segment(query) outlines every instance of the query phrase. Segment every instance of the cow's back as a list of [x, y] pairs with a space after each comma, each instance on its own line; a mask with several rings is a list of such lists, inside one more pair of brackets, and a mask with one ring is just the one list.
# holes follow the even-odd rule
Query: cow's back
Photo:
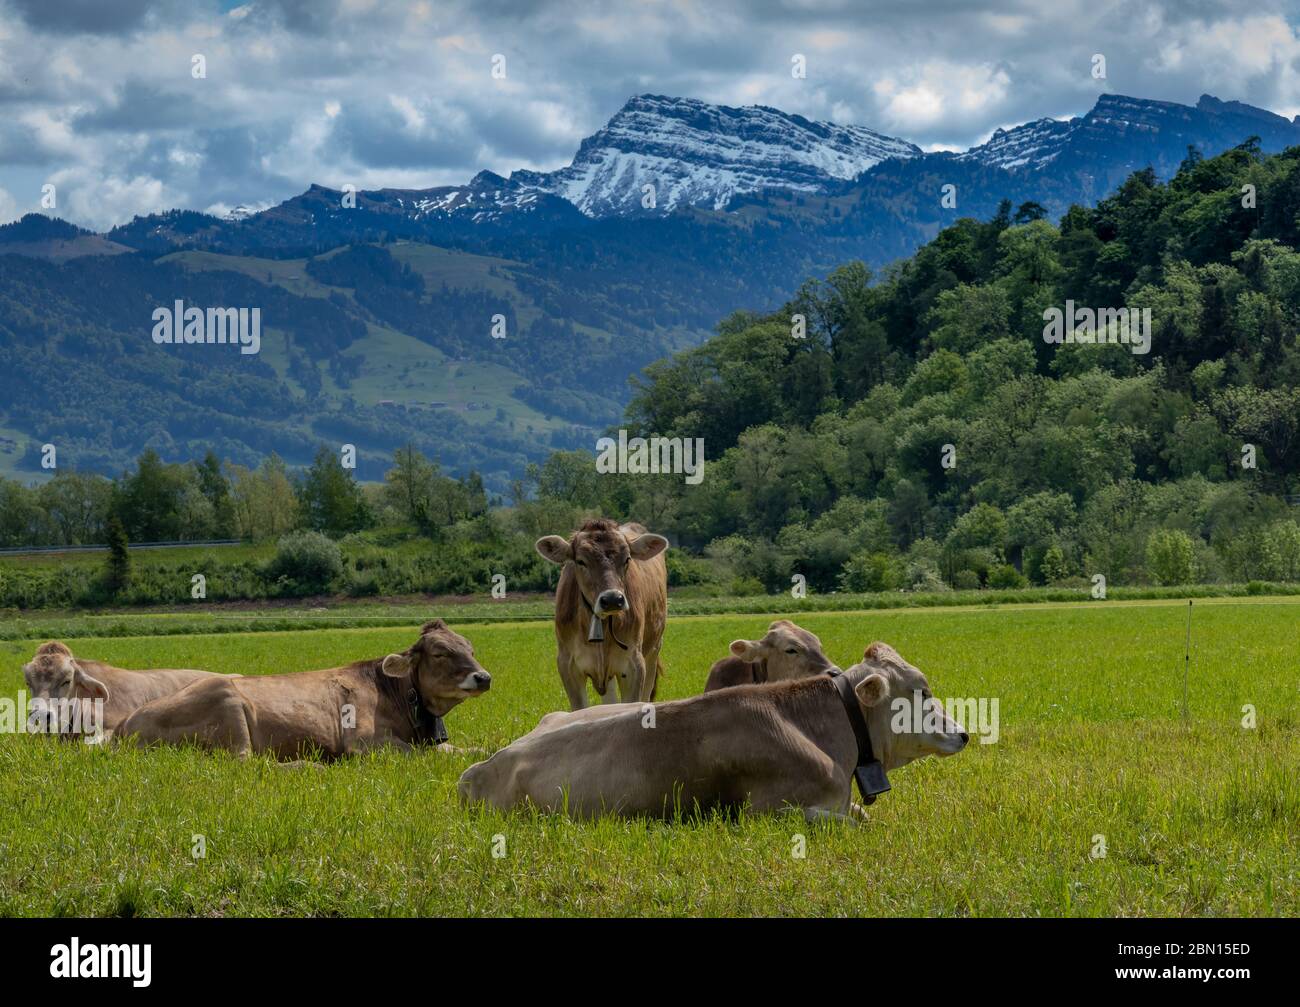
[[763, 662], [748, 663], [732, 655], [715, 662], [708, 674], [704, 691], [709, 692], [724, 688], [742, 685], [759, 684], [767, 681], [766, 670]]
[[175, 694], [199, 680], [224, 677], [212, 672], [193, 669], [164, 669], [138, 670], [122, 669], [100, 662], [81, 660], [80, 663], [87, 673], [105, 683], [109, 690], [109, 698], [105, 706], [105, 726], [110, 729], [116, 728], [126, 717], [145, 704], [157, 699]]
[[782, 750], [775, 737], [780, 719], [767, 696], [745, 693], [714, 694], [655, 704], [653, 729], [647, 725], [645, 708], [640, 704], [601, 708], [543, 726], [465, 771], [457, 787], [466, 802], [484, 801], [504, 811], [528, 802], [544, 810], [587, 816], [610, 812], [670, 817], [676, 812], [739, 805], [745, 800], [745, 783], [754, 769], [776, 757]]

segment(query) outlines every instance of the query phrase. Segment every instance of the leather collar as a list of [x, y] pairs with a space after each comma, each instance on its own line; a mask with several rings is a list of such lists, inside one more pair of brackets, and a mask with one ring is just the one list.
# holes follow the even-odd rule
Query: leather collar
[[[591, 613], [591, 620], [587, 639], [587, 643], [603, 643], [605, 632], [604, 620], [597, 616], [591, 603], [579, 589], [580, 596], [584, 604]], [[621, 649], [628, 650], [628, 646], [617, 637], [611, 624], [608, 628], [608, 634]]]
[[864, 804], [873, 804], [879, 795], [891, 789], [882, 763], [875, 757], [868, 727], [852, 685], [840, 669], [832, 669], [828, 674], [835, 686], [855, 735], [858, 747], [857, 762], [853, 773]]
[[380, 670], [379, 675], [390, 698], [404, 713], [412, 730], [412, 744], [444, 744], [449, 737], [443, 718], [430, 712], [425, 706], [414, 683], [413, 675], [401, 680], [386, 675]]

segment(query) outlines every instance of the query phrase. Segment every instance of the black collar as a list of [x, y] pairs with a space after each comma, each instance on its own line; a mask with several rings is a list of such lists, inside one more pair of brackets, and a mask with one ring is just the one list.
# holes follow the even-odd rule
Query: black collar
[[[597, 616], [591, 603], [579, 589], [580, 597], [592, 616], [587, 639], [587, 643], [598, 643], [603, 642], [605, 634], [604, 620]], [[628, 646], [618, 639], [611, 624], [608, 631], [610, 636], [621, 649], [628, 650]]]
[[891, 789], [882, 763], [875, 757], [867, 725], [852, 685], [847, 677], [838, 668], [827, 672], [836, 688], [856, 737], [858, 752], [854, 775], [860, 793], [865, 804], [874, 803], [878, 795]]
[[401, 680], [396, 679], [384, 674], [381, 668], [379, 674], [391, 699], [405, 714], [412, 729], [414, 744], [418, 745], [431, 743], [436, 745], [448, 742], [449, 736], [443, 718], [430, 712], [425, 706], [415, 686], [413, 677]]

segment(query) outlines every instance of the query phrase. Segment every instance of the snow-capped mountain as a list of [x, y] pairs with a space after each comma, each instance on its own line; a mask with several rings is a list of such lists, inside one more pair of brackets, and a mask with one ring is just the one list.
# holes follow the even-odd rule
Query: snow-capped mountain
[[1009, 129], [997, 129], [988, 141], [957, 156], [957, 160], [972, 161], [1009, 170], [1043, 168], [1058, 156], [1079, 120], [1059, 120], [1044, 118]]
[[224, 211], [220, 206], [209, 208], [208, 212], [225, 221], [234, 222], [245, 220], [272, 207], [274, 203], [267, 201], [263, 201], [255, 204], [241, 203], [230, 209]]
[[[640, 225], [690, 209], [700, 228], [722, 226], [743, 201], [747, 218], [764, 217], [779, 224], [795, 209], [818, 250], [829, 255], [828, 234], [852, 243], [834, 253], [884, 261], [908, 254], [952, 218], [932, 190], [938, 182], [957, 185], [962, 215], [987, 216], [1005, 199], [1038, 202], [1055, 216], [1074, 203], [1095, 204], [1134, 172], [1150, 166], [1161, 179], [1173, 175], [1192, 147], [1209, 157], [1256, 136], [1264, 153], [1300, 144], [1300, 123], [1249, 105], [1202, 96], [1195, 106], [1104, 93], [1086, 114], [1066, 120], [1042, 118], [996, 133], [963, 153], [924, 153], [915, 145], [863, 127], [816, 122], [761, 106], [736, 108], [650, 95], [632, 98], [603, 128], [582, 142], [571, 165], [550, 173], [516, 170], [508, 179], [485, 169], [463, 185], [358, 191], [350, 206], [341, 192], [318, 185], [267, 210], [219, 215], [177, 211], [137, 219], [106, 234], [113, 243], [146, 250], [192, 247], [250, 252], [272, 248], [305, 252], [357, 241], [412, 240], [453, 246], [485, 244], [556, 234], [600, 234], [608, 242], [620, 223]], [[657, 251], [667, 254], [683, 235], [676, 230]]]
[[1088, 114], [1067, 120], [1039, 119], [1008, 130], [998, 129], [989, 140], [956, 157], [1015, 172], [1042, 171], [1053, 165], [1059, 172], [1061, 157], [1076, 164], [1105, 160], [1124, 173], [1150, 163], [1162, 177], [1180, 162], [1190, 144], [1208, 154], [1253, 135], [1259, 137], [1264, 151], [1278, 150], [1300, 142], [1300, 115], [1294, 120], [1237, 101], [1226, 102], [1203, 94], [1195, 106], [1103, 93]]
[[813, 121], [763, 106], [736, 108], [689, 99], [644, 95], [632, 98], [600, 131], [583, 141], [571, 165], [551, 173], [515, 171], [510, 180], [518, 186], [562, 196], [588, 216], [601, 217], [651, 213], [663, 214], [688, 206], [722, 210], [734, 196], [769, 188], [813, 192], [833, 181], [851, 179], [885, 159], [917, 157], [922, 151], [914, 144], [858, 126]]
[[483, 170], [464, 185], [439, 187], [421, 190], [400, 190], [388, 189], [357, 194], [359, 201], [374, 210], [380, 207], [405, 214], [416, 220], [446, 218], [457, 218], [475, 223], [495, 222], [513, 214], [548, 215], [568, 209], [562, 201], [535, 189], [524, 188], [492, 172]]

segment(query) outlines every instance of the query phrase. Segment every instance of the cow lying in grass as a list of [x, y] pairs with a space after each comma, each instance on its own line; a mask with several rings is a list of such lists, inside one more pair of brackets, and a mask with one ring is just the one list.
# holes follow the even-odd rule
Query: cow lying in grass
[[[206, 671], [187, 669], [126, 670], [102, 662], [76, 658], [63, 642], [51, 641], [41, 645], [23, 669], [25, 682], [33, 701], [27, 727], [29, 731], [44, 733], [110, 734], [136, 709], [153, 700], [173, 694], [200, 680], [228, 678]], [[102, 720], [92, 722], [95, 701], [102, 701]]]
[[405, 651], [332, 669], [199, 682], [176, 694], [141, 707], [119, 727], [118, 737], [134, 736], [138, 742], [194, 743], [204, 747], [229, 749], [241, 758], [264, 752], [286, 761], [315, 753], [330, 760], [384, 746], [405, 750], [428, 742], [450, 751], [442, 718], [463, 700], [487, 692], [492, 678], [475, 659], [471, 643], [437, 619], [425, 624], [416, 642]]
[[731, 655], [716, 662], [710, 670], [704, 691], [708, 692], [732, 686], [782, 681], [824, 674], [834, 666], [823, 653], [820, 641], [815, 635], [787, 620], [778, 620], [771, 623], [765, 635], [759, 641], [737, 640], [730, 644]]
[[[584, 817], [608, 814], [665, 818], [714, 810], [732, 811], [747, 805], [754, 813], [800, 808], [808, 819], [865, 817], [865, 810], [851, 799], [855, 768], [864, 761], [849, 702], [857, 705], [875, 756], [888, 771], [927, 755], [953, 755], [964, 747], [969, 736], [933, 700], [925, 676], [884, 643], [873, 643], [862, 662], [840, 674], [851, 688], [848, 701], [831, 675], [709, 692], [683, 700], [653, 704], [629, 704], [547, 715], [534, 731], [468, 769], [457, 785], [463, 802], [482, 802], [501, 810], [527, 806]], [[930, 718], [906, 718], [901, 730], [894, 731], [892, 707], [899, 698], [912, 703], [917, 696], [934, 704]]]

